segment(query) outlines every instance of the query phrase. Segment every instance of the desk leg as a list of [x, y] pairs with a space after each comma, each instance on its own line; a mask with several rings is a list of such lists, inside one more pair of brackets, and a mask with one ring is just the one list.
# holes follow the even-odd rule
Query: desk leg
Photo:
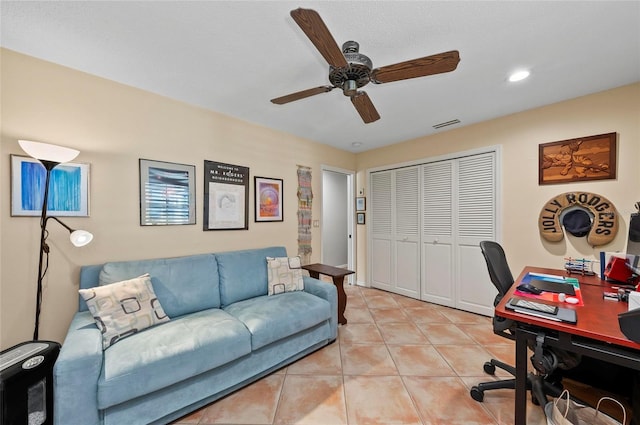
[[516, 342], [515, 347], [516, 375], [515, 404], [515, 425], [526, 425], [526, 408], [527, 386], [527, 340], [524, 334], [516, 327]]
[[333, 282], [337, 289], [338, 309], [338, 323], [342, 325], [347, 325], [347, 320], [344, 314], [346, 308], [347, 296], [343, 286], [344, 280], [344, 276], [340, 277], [333, 277]]

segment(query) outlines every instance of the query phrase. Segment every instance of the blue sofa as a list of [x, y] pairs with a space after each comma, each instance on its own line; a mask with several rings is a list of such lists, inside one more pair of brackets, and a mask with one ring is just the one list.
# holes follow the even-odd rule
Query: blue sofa
[[82, 297], [54, 368], [54, 423], [59, 425], [128, 424], [165, 424], [230, 393], [334, 341], [337, 335], [337, 294], [334, 285], [304, 276], [304, 290], [268, 296], [266, 257], [287, 257], [284, 247], [266, 248], [162, 259], [117, 262], [81, 267], [80, 289], [117, 282], [149, 273], [155, 293], [170, 321], [147, 329], [123, 339], [103, 351], [101, 334]]

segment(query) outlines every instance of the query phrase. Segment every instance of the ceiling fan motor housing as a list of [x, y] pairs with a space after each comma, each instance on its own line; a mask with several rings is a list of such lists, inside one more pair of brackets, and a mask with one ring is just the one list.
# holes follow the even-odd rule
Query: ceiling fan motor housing
[[334, 67], [330, 66], [329, 79], [331, 83], [334, 87], [342, 88], [345, 96], [352, 96], [356, 94], [358, 88], [362, 87], [370, 82], [370, 74], [373, 67], [372, 62], [366, 55], [359, 53], [359, 44], [354, 41], [348, 41], [343, 44], [342, 49], [345, 58], [349, 65], [348, 67]]

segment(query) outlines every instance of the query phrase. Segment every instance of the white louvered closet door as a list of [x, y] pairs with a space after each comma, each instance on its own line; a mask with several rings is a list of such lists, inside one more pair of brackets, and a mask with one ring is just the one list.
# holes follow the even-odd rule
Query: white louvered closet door
[[370, 240], [369, 245], [370, 253], [369, 257], [370, 263], [371, 283], [372, 287], [392, 291], [392, 277], [396, 271], [392, 259], [392, 171], [383, 171], [370, 174], [370, 202], [369, 211]]
[[420, 264], [419, 199], [420, 195], [419, 184], [419, 166], [396, 169], [394, 176], [395, 195], [394, 216], [394, 234], [393, 247], [395, 267], [394, 292], [399, 294], [418, 299], [420, 298]]
[[497, 194], [497, 179], [496, 151], [480, 153], [389, 170], [371, 172], [370, 177], [369, 259], [371, 282], [373, 287], [439, 304], [489, 316], [493, 315], [493, 302], [496, 290], [487, 278], [486, 265], [479, 248], [480, 240], [496, 240]]
[[493, 315], [493, 300], [497, 292], [495, 288], [487, 278], [486, 264], [479, 247], [479, 241], [496, 239], [496, 218], [497, 214], [496, 195], [496, 174], [495, 153], [487, 153], [458, 159], [457, 222], [457, 274], [457, 308], [489, 316]]
[[422, 254], [422, 284], [421, 299], [443, 305], [455, 307], [454, 264], [454, 223], [453, 216], [455, 207], [453, 201], [454, 166], [455, 162], [451, 160], [431, 163], [422, 166]]

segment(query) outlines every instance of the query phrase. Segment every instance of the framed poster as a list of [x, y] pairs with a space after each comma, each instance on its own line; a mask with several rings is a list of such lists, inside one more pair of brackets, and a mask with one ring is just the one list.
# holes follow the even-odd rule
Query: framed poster
[[150, 160], [139, 159], [140, 179], [140, 225], [144, 226], [157, 225], [180, 225], [196, 223], [195, 204], [195, 166]]
[[283, 180], [273, 178], [259, 177], [255, 176], [254, 179], [255, 203], [255, 222], [268, 222], [283, 221]]
[[539, 146], [539, 185], [610, 179], [616, 179], [616, 145], [617, 133], [611, 133], [541, 144]]
[[204, 230], [248, 230], [248, 224], [249, 168], [235, 165], [204, 160]]
[[[89, 177], [90, 165], [85, 163], [77, 163], [70, 162], [61, 164], [51, 170], [47, 206], [47, 216], [89, 216]], [[11, 155], [11, 216], [41, 216], [44, 196], [46, 176], [46, 169], [39, 160], [30, 157]]]
[[366, 209], [366, 198], [364, 197], [356, 197], [356, 211], [365, 211]]

